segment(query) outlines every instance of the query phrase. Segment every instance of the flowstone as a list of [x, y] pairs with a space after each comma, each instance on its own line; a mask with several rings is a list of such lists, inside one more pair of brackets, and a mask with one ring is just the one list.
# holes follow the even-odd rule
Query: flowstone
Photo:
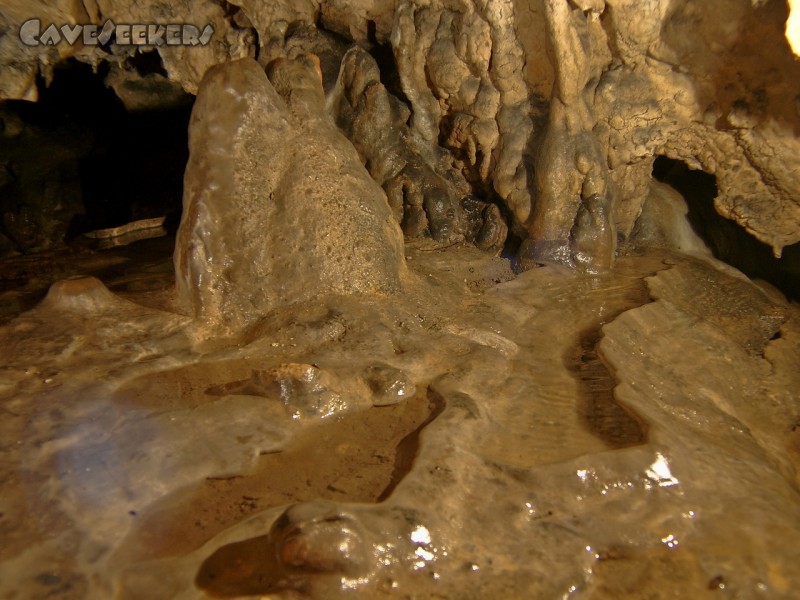
[[652, 250], [646, 256], [621, 258], [611, 271], [578, 273], [553, 264], [513, 277], [508, 262], [467, 247], [439, 248], [430, 241], [406, 246], [411, 275], [400, 294], [323, 296], [275, 308], [255, 327], [198, 345], [190, 319], [136, 304], [145, 300], [169, 308], [170, 292], [115, 296], [94, 278], [57, 283], [44, 303], [4, 325], [0, 393], [3, 411], [0, 474], [8, 484], [0, 505], [0, 597], [140, 598], [197, 600], [224, 597], [322, 598], [415, 596], [453, 598], [559, 598], [577, 591], [596, 598], [702, 597], [724, 588], [741, 597], [791, 598], [800, 581], [795, 539], [800, 533], [798, 482], [798, 307], [768, 296], [753, 283], [692, 257]]
[[[713, 259], [688, 224], [686, 203], [649, 176], [656, 152], [716, 173], [721, 181], [717, 207], [777, 249], [799, 238], [795, 166], [797, 82], [781, 76], [798, 72], [771, 33], [785, 11], [784, 2], [740, 0], [424, 0], [242, 0], [232, 3], [181, 0], [173, 12], [213, 20], [225, 36], [182, 65], [187, 48], [163, 49], [164, 69], [187, 90], [199, 89], [191, 124], [183, 216], [174, 248], [134, 264], [120, 252], [66, 267], [42, 256], [3, 265], [4, 283], [36, 273], [40, 283], [84, 271], [103, 276], [58, 280], [33, 310], [4, 310], [0, 337], [0, 599], [127, 600], [438, 598], [449, 600], [590, 598], [594, 600], [683, 598], [794, 599], [800, 586], [800, 306]], [[0, 57], [13, 67], [0, 76], [0, 95], [30, 98], [38, 69], [46, 75], [57, 48], [6, 52], [13, 36], [0, 36]], [[29, 9], [58, 18], [172, 18], [163, 1], [87, 2]], [[522, 265], [497, 255], [510, 229], [521, 242]], [[28, 8], [11, 0], [0, 18], [14, 26]], [[761, 67], [759, 34], [781, 72]], [[0, 293], [0, 307], [13, 306], [20, 288]], [[737, 66], [720, 65], [723, 50], [734, 50]], [[136, 50], [111, 44], [113, 61]], [[348, 51], [332, 31], [361, 45]], [[551, 59], [532, 50], [546, 38]]]

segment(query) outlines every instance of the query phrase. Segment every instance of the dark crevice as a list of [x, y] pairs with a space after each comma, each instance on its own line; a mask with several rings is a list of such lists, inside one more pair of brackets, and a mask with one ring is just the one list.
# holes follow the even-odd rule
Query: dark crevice
[[[523, 240], [522, 237], [513, 232], [510, 227], [503, 250], [501, 253], [500, 257], [511, 261], [511, 267], [513, 272], [518, 274], [522, 272], [519, 262], [519, 250]], [[501, 207], [504, 213], [507, 209], [508, 210], [504, 203]]]
[[378, 503], [386, 500], [410, 471], [419, 450], [419, 439], [421, 432], [440, 415], [446, 406], [445, 400], [437, 393], [428, 389], [428, 403], [429, 415], [416, 429], [404, 437], [398, 445], [395, 459], [395, 463], [390, 482], [377, 498]]
[[127, 64], [131, 67], [142, 77], [149, 75], [158, 75], [168, 79], [168, 73], [164, 66], [160, 53], [155, 48], [148, 51], [141, 51], [137, 52], [126, 60]]
[[691, 226], [707, 245], [715, 257], [738, 269], [752, 279], [761, 279], [770, 283], [783, 292], [789, 299], [800, 300], [800, 243], [785, 247], [781, 259], [774, 258], [771, 247], [755, 238], [734, 221], [725, 218], [718, 214], [714, 207], [714, 200], [718, 194], [716, 178], [702, 171], [690, 169], [686, 163], [660, 155], [654, 162], [653, 175], [655, 179], [671, 186], [683, 196], [688, 206], [688, 219]]
[[379, 69], [381, 76], [381, 82], [390, 94], [394, 96], [404, 103], [411, 112], [413, 106], [403, 90], [399, 71], [391, 44], [387, 43], [382, 44], [377, 40], [376, 29], [376, 25], [374, 21], [368, 21], [368, 39], [371, 46], [368, 50], [378, 64]]
[[257, 29], [252, 24], [249, 18], [242, 9], [239, 14], [239, 22], [241, 22], [244, 27], [249, 29], [253, 37], [252, 42], [252, 46], [254, 51], [253, 56], [254, 60], [260, 63], [262, 56], [262, 49], [260, 35]]
[[645, 304], [650, 300], [645, 282], [641, 279], [629, 294], [629, 307], [604, 317], [602, 321], [580, 333], [577, 343], [567, 354], [564, 361], [566, 367], [573, 375], [578, 384], [580, 397], [579, 410], [580, 417], [590, 430], [613, 449], [623, 448], [641, 444], [647, 441], [647, 424], [632, 411], [617, 402], [613, 392], [618, 383], [599, 355], [598, 345], [603, 336], [601, 327], [616, 318], [622, 313]]

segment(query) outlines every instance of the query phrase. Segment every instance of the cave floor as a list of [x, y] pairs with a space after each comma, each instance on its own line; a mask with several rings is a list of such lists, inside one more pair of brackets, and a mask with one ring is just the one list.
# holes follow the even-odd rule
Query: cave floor
[[[17, 259], [1, 264], [0, 325], [0, 598], [337, 598], [676, 598], [793, 598], [800, 584], [800, 492], [797, 468], [800, 451], [800, 309], [725, 268], [665, 251], [621, 258], [610, 273], [591, 276], [548, 265], [515, 276], [508, 261], [459, 246], [442, 249], [421, 242], [407, 245], [408, 276], [403, 293], [393, 297], [327, 297], [277, 310], [237, 337], [212, 337], [172, 310], [171, 239], [165, 238], [107, 251]], [[92, 274], [57, 284], [43, 297], [51, 280]]]

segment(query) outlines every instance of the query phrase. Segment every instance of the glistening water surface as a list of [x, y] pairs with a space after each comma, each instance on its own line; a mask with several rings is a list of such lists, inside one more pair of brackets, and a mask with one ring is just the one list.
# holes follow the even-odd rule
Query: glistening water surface
[[57, 285], [42, 304], [4, 324], [0, 381], [3, 496], [0, 500], [0, 598], [208, 598], [268, 594], [272, 597], [345, 597], [540, 598], [792, 597], [800, 580], [798, 450], [800, 332], [797, 307], [770, 297], [753, 284], [691, 258], [661, 255], [622, 258], [612, 273], [591, 276], [543, 266], [511, 279], [507, 263], [462, 247], [438, 250], [410, 246], [406, 251], [413, 276], [400, 296], [384, 298], [323, 297], [306, 305], [282, 308], [239, 339], [203, 338], [185, 317], [169, 313], [169, 288], [113, 294], [89, 278]]

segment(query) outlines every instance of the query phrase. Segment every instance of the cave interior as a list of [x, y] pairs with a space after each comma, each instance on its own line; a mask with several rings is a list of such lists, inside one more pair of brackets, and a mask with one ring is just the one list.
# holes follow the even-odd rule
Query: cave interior
[[[236, 0], [29, 2], [0, 0], [0, 479], [0, 599], [408, 598], [794, 598], [800, 583], [800, 176], [800, 9], [787, 0], [486, 0], [480, 1]], [[24, 43], [22, 31], [37, 18], [42, 41], [47, 24], [115, 24], [104, 43]], [[211, 42], [136, 46], [123, 40], [138, 24], [212, 26]]]

